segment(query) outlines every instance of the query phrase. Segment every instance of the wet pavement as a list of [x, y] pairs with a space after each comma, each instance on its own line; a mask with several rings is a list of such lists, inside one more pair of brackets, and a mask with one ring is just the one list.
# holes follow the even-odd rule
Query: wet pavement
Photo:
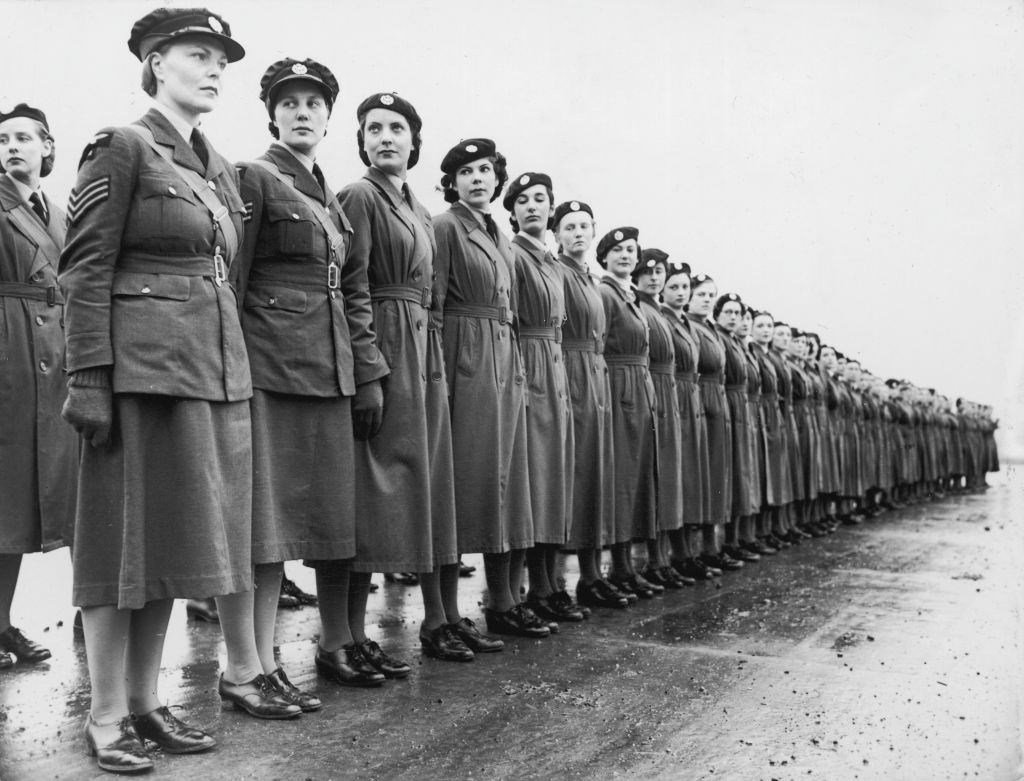
[[[207, 755], [158, 757], [151, 778], [257, 779], [412, 778], [927, 779], [1013, 779], [1022, 777], [1022, 609], [1024, 557], [1024, 475], [1008, 467], [988, 492], [910, 507], [789, 550], [714, 583], [674, 592], [626, 611], [605, 611], [544, 641], [511, 641], [503, 654], [480, 655], [474, 664], [443, 663], [420, 656], [417, 635], [420, 613], [418, 589], [386, 584], [370, 599], [370, 634], [391, 653], [414, 664], [411, 677], [376, 690], [339, 689], [318, 681], [311, 662], [318, 623], [315, 608], [282, 612], [278, 627], [282, 662], [295, 684], [318, 691], [326, 707], [293, 722], [263, 722], [220, 708], [215, 689], [223, 650], [216, 627], [186, 622], [182, 602], [176, 605], [169, 629], [161, 694], [180, 717], [215, 734], [219, 745]], [[0, 775], [1, 779], [107, 778], [86, 755], [80, 730], [89, 704], [83, 645], [72, 638], [67, 553], [28, 557], [14, 611], [19, 625], [54, 651], [50, 663], [0, 672]], [[462, 581], [461, 597], [468, 616], [481, 620], [482, 573]], [[303, 587], [312, 588], [311, 572], [291, 563], [288, 571]]]

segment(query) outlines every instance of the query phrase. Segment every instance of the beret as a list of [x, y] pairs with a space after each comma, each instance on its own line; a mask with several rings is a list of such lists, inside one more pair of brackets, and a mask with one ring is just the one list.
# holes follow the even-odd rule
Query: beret
[[688, 277], [691, 273], [691, 269], [688, 263], [681, 261], [668, 260], [667, 265], [667, 275], [670, 276], [680, 274], [686, 274]]
[[650, 271], [660, 264], [665, 268], [667, 274], [667, 264], [668, 254], [657, 248], [641, 250], [641, 260], [633, 270], [632, 275], [635, 282], [642, 273]]
[[502, 202], [504, 208], [508, 211], [512, 211], [514, 202], [520, 193], [527, 189], [536, 185], [542, 185], [549, 190], [553, 189], [553, 185], [549, 176], [543, 173], [526, 172], [511, 182], [505, 195]]
[[591, 207], [586, 203], [579, 201], [567, 201], [558, 205], [555, 210], [553, 217], [553, 223], [556, 227], [560, 222], [562, 218], [571, 213], [582, 212], [588, 213], [593, 220], [594, 216]]
[[472, 138], [463, 141], [451, 148], [445, 155], [440, 166], [443, 173], [453, 175], [458, 168], [473, 161], [493, 156], [497, 153], [495, 141], [485, 138]]
[[702, 284], [710, 282], [710, 283], [714, 284], [714, 280], [707, 274], [702, 273], [696, 275], [692, 277], [692, 287], [695, 289]]
[[230, 26], [221, 16], [212, 12], [205, 8], [158, 8], [141, 18], [133, 25], [128, 42], [128, 49], [141, 61], [163, 44], [177, 37], [185, 35], [203, 35], [217, 39], [224, 48], [228, 61], [234, 62], [243, 58], [245, 54], [244, 48], [231, 37]]
[[49, 134], [49, 126], [45, 114], [39, 109], [32, 107], [25, 103], [19, 103], [8, 111], [4, 108], [0, 108], [0, 122], [19, 117], [25, 117], [39, 122]]
[[422, 121], [412, 104], [393, 92], [380, 92], [369, 96], [360, 103], [356, 111], [357, 121], [362, 124], [364, 118], [373, 108], [381, 108], [393, 111], [405, 117], [414, 133], [419, 132], [422, 128]]
[[274, 94], [281, 85], [288, 81], [301, 80], [309, 82], [320, 87], [324, 92], [329, 108], [333, 107], [339, 92], [339, 83], [329, 68], [313, 59], [298, 60], [293, 58], [284, 58], [270, 65], [264, 73], [260, 82], [260, 100], [266, 104], [268, 110], [273, 116]]
[[596, 256], [599, 261], [603, 259], [612, 248], [621, 242], [631, 239], [638, 240], [639, 231], [636, 227], [625, 226], [611, 230], [603, 236], [597, 245]]

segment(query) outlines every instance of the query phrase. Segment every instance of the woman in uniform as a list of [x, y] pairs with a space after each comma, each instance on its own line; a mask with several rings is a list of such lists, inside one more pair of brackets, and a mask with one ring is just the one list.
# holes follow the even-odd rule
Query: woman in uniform
[[[573, 444], [572, 505], [568, 546], [577, 553], [580, 575], [576, 590], [578, 604], [584, 608], [595, 607], [626, 608], [628, 599], [601, 574], [601, 550], [613, 542], [615, 522], [613, 426], [609, 375], [603, 354], [607, 331], [604, 307], [598, 282], [588, 270], [586, 258], [596, 234], [593, 212], [588, 204], [577, 200], [561, 203], [555, 210], [553, 229], [560, 251], [566, 318], [562, 328], [562, 348], [571, 399], [573, 420]], [[569, 594], [562, 592], [559, 601], [566, 602]]]
[[642, 249], [640, 262], [632, 273], [639, 307], [648, 325], [650, 352], [649, 370], [655, 391], [656, 455], [656, 536], [647, 539], [648, 561], [641, 574], [650, 584], [663, 589], [684, 587], [684, 581], [669, 564], [669, 534], [680, 534], [683, 524], [682, 464], [682, 433], [678, 395], [676, 387], [675, 347], [672, 326], [661, 310], [659, 298], [664, 288], [668, 265], [668, 254], [657, 248]]
[[44, 112], [22, 103], [0, 117], [0, 353], [3, 370], [0, 374], [0, 449], [0, 506], [4, 507], [0, 519], [0, 670], [13, 665], [12, 653], [19, 663], [36, 663], [50, 658], [50, 651], [25, 636], [9, 619], [23, 554], [58, 549], [71, 541], [77, 469], [77, 436], [57, 418], [66, 394], [63, 372], [64, 336], [62, 326], [63, 298], [57, 284], [57, 268], [65, 234], [65, 215], [49, 201], [40, 187], [40, 180], [52, 171], [56, 148]]
[[820, 454], [816, 436], [811, 382], [805, 370], [806, 339], [802, 331], [790, 326], [790, 339], [785, 356], [789, 364], [792, 381], [792, 407], [799, 452], [803, 491], [793, 504], [795, 529], [809, 537], [821, 537], [825, 532], [811, 524], [812, 502], [817, 498], [820, 484]]
[[269, 717], [296, 717], [302, 710], [280, 697], [263, 674], [255, 646], [252, 617], [250, 373], [234, 293], [226, 279], [241, 234], [243, 210], [234, 167], [214, 151], [196, 128], [202, 115], [215, 108], [225, 66], [245, 55], [222, 18], [205, 10], [162, 8], [145, 16], [133, 26], [128, 48], [143, 62], [143, 89], [155, 98], [154, 107], [133, 126], [102, 130], [85, 150], [69, 202], [67, 243], [61, 258], [61, 283], [66, 292], [68, 397], [62, 414], [83, 436], [73, 553], [75, 604], [81, 606], [92, 694], [85, 736], [102, 769], [118, 772], [144, 770], [153, 765], [141, 739], [152, 740], [167, 752], [189, 753], [213, 747], [213, 738], [182, 723], [160, 704], [157, 691], [164, 636], [174, 598], [217, 596], [229, 661], [219, 684], [223, 701]]
[[768, 355], [773, 362], [779, 382], [779, 395], [792, 495], [792, 500], [780, 509], [776, 516], [776, 523], [773, 527], [773, 536], [791, 545], [797, 544], [808, 536], [797, 528], [798, 519], [797, 514], [799, 503], [804, 499], [804, 472], [793, 402], [793, 368], [788, 358], [791, 329], [787, 323], [775, 321], [771, 350]]
[[638, 229], [623, 226], [609, 232], [598, 242], [596, 259], [608, 273], [601, 281], [600, 287], [608, 329], [604, 361], [608, 364], [612, 394], [614, 459], [615, 463], [615, 529], [612, 546], [612, 562], [608, 580], [632, 601], [642, 598], [650, 598], [664, 590], [661, 586], [654, 587], [635, 571], [632, 561], [632, 542], [654, 539], [656, 535], [656, 454], [655, 393], [648, 368], [649, 354], [648, 325], [638, 306], [632, 283], [632, 274], [639, 261]]
[[[443, 195], [452, 208], [433, 219], [437, 243], [435, 296], [443, 314], [443, 339], [450, 404], [455, 478], [460, 484], [455, 497], [459, 553], [483, 552], [489, 601], [484, 613], [489, 631], [542, 639], [550, 634], [549, 626], [519, 601], [526, 549], [534, 540], [527, 459], [525, 376], [514, 330], [515, 262], [510, 243], [499, 231], [490, 213], [490, 203], [498, 198], [507, 180], [506, 162], [491, 139], [474, 138], [459, 143], [448, 151], [441, 162]], [[474, 652], [495, 641], [458, 619], [457, 634]]]
[[764, 437], [761, 398], [761, 374], [759, 362], [751, 349], [754, 310], [745, 303], [742, 315], [737, 327], [736, 336], [741, 345], [746, 364], [748, 444], [750, 452], [750, 470], [748, 506], [751, 513], [741, 519], [738, 547], [759, 556], [768, 548], [757, 537], [764, 534], [763, 519], [761, 513], [767, 491], [764, 458]]
[[456, 592], [458, 570], [449, 414], [439, 330], [429, 328], [435, 244], [431, 217], [406, 184], [408, 170], [418, 163], [423, 122], [412, 104], [392, 92], [369, 95], [357, 108], [359, 156], [368, 167], [362, 179], [345, 187], [338, 197], [354, 229], [353, 252], [367, 268], [377, 342], [391, 370], [385, 385], [386, 414], [378, 436], [356, 442], [357, 549], [349, 598], [349, 626], [363, 656], [389, 677], [405, 677], [409, 666], [381, 663], [377, 644], [365, 638], [364, 629], [368, 579], [373, 571], [416, 573], [424, 604], [424, 619], [420, 631], [421, 646], [428, 655], [450, 661], [471, 661], [474, 653], [452, 633], [442, 594], [442, 581]]
[[364, 636], [354, 637], [362, 628], [359, 593], [366, 594], [365, 581], [350, 587], [346, 561], [356, 554], [356, 474], [353, 436], [370, 440], [379, 430], [383, 404], [382, 380], [389, 368], [375, 345], [365, 257], [354, 254], [352, 230], [315, 161], [339, 88], [332, 71], [316, 60], [286, 58], [269, 65], [260, 82], [260, 98], [268, 113], [274, 142], [260, 158], [239, 165], [241, 194], [247, 210], [243, 247], [232, 274], [242, 306], [242, 322], [253, 378], [253, 554], [256, 586], [255, 633], [263, 671], [283, 696], [306, 711], [319, 709], [321, 700], [294, 687], [274, 657], [274, 631], [284, 560], [304, 559], [316, 565], [322, 628], [314, 663], [321, 674], [343, 685], [375, 686], [385, 680], [382, 669], [401, 668]]
[[683, 505], [683, 528], [668, 533], [672, 554], [671, 566], [682, 585], [694, 585], [695, 579], [684, 572], [695, 554], [701, 550], [701, 531], [703, 520], [707, 516], [710, 487], [707, 432], [697, 371], [700, 355], [699, 338], [685, 313], [690, 297], [691, 285], [689, 264], [669, 259], [662, 297], [664, 304], [662, 311], [672, 329], [675, 365], [675, 379], [680, 415], [681, 464], [680, 471]]
[[560, 577], [558, 552], [568, 541], [568, 523], [572, 505], [573, 445], [572, 416], [566, 372], [561, 348], [562, 326], [565, 319], [565, 299], [561, 272], [545, 243], [546, 232], [553, 224], [554, 208], [552, 182], [545, 173], [526, 172], [511, 181], [502, 204], [513, 215], [509, 218], [515, 235], [511, 243], [515, 255], [518, 331], [528, 392], [527, 421], [528, 462], [535, 544], [526, 551], [530, 586], [524, 603], [540, 617], [550, 621], [583, 621], [583, 612], [559, 599], [553, 599]]

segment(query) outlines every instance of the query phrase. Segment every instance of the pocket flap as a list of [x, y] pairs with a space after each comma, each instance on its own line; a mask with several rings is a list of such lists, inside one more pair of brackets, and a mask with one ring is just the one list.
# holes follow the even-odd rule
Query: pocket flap
[[256, 287], [250, 286], [246, 293], [244, 304], [244, 308], [255, 308], [276, 309], [303, 314], [306, 310], [307, 296], [306, 292], [285, 287], [261, 286]]
[[166, 274], [153, 274], [129, 272], [120, 272], [115, 274], [112, 287], [112, 295], [117, 296], [128, 296], [149, 297], [184, 301], [190, 298], [190, 277]]
[[140, 198], [163, 197], [177, 198], [194, 202], [195, 197], [189, 185], [181, 179], [176, 177], [147, 174], [143, 174], [138, 177], [137, 188]]
[[309, 213], [308, 207], [297, 201], [274, 199], [267, 199], [264, 203], [264, 209], [267, 219], [272, 223], [281, 221], [296, 222], [313, 222], [315, 218]]

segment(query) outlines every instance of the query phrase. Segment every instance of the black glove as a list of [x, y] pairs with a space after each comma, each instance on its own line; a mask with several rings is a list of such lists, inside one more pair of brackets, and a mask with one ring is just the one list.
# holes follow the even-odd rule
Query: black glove
[[380, 380], [373, 380], [358, 386], [352, 404], [353, 434], [356, 439], [365, 441], [371, 439], [379, 433], [383, 420], [384, 404], [383, 391]]
[[113, 418], [112, 388], [108, 387], [79, 387], [69, 383], [67, 398], [64, 403], [61, 412], [62, 417], [85, 439], [95, 447], [105, 446], [109, 440]]

